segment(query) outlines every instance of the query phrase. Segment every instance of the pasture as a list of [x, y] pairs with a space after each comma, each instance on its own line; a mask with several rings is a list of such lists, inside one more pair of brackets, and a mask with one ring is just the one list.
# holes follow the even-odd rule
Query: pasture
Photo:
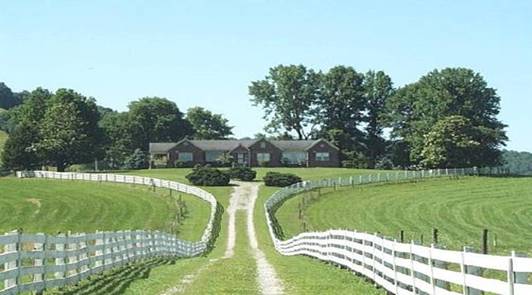
[[401, 183], [363, 185], [352, 188], [325, 189], [304, 193], [288, 200], [276, 211], [276, 216], [283, 229], [286, 238], [301, 232], [314, 230], [319, 231], [334, 228], [348, 229], [372, 233], [376, 232], [399, 239], [399, 234], [402, 229], [405, 234], [405, 240], [422, 240], [426, 246], [432, 242], [432, 228], [439, 229], [439, 244], [452, 249], [459, 249], [463, 246], [470, 246], [480, 250], [482, 229], [489, 229], [489, 245], [490, 253], [507, 254], [512, 250], [532, 254], [530, 243], [532, 239], [530, 228], [532, 221], [532, 178], [462, 177], [458, 179], [443, 178]]
[[[244, 223], [247, 221], [241, 215], [237, 214], [237, 233], [235, 249], [235, 255], [230, 259], [219, 259], [224, 255], [227, 239], [227, 214], [223, 214], [221, 224], [221, 230], [213, 251], [206, 257], [179, 260], [174, 264], [157, 267], [152, 270], [149, 276], [132, 282], [125, 292], [129, 294], [141, 294], [143, 290], [149, 290], [149, 294], [161, 293], [170, 286], [179, 284], [186, 274], [197, 274], [194, 282], [182, 293], [187, 294], [201, 294], [201, 292], [218, 292], [234, 294], [257, 294], [255, 267], [255, 262], [250, 255]], [[336, 287], [336, 294], [383, 294], [382, 290], [377, 290], [372, 285], [348, 272], [323, 263], [317, 260], [305, 257], [290, 257], [280, 256], [275, 250], [268, 232], [264, 217], [264, 201], [279, 188], [261, 186], [254, 211], [255, 226], [259, 247], [279, 274], [285, 285], [286, 294], [322, 294]], [[297, 174], [304, 179], [319, 179], [325, 177], [333, 177], [366, 174], [376, 170], [362, 170], [338, 168], [254, 168], [257, 172], [257, 182], [269, 171], [288, 172]], [[186, 168], [167, 168], [169, 169], [135, 170], [119, 173], [154, 177], [188, 183], [185, 176], [191, 170]], [[227, 210], [231, 187], [201, 187], [214, 194], [222, 206]], [[210, 259], [218, 259], [214, 264]], [[231, 278], [242, 278], [237, 280]]]
[[[185, 194], [174, 194], [170, 196], [167, 190], [159, 189], [154, 192], [148, 187], [108, 183], [98, 183], [79, 181], [64, 181], [37, 179], [19, 179], [7, 177], [0, 179], [0, 212], [4, 212], [0, 217], [0, 233], [18, 229], [31, 233], [43, 232], [54, 234], [58, 232], [93, 232], [100, 230], [108, 231], [134, 229], [159, 230], [171, 233], [176, 233], [180, 238], [188, 240], [196, 240], [200, 238], [207, 223], [210, 210], [208, 204], [192, 196]], [[186, 213], [182, 218], [175, 216], [182, 206]]]

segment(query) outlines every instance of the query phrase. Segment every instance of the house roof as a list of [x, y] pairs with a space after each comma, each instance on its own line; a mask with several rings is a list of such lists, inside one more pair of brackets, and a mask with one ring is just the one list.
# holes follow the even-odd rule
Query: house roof
[[229, 151], [234, 149], [240, 145], [247, 147], [253, 144], [257, 140], [189, 140], [193, 145], [205, 151]]
[[309, 147], [315, 142], [318, 140], [270, 140], [271, 143], [276, 146], [283, 151], [304, 151]]
[[149, 143], [149, 149], [150, 153], [167, 153], [169, 150], [177, 145], [177, 143]]
[[[248, 148], [259, 140], [191, 140], [185, 139], [176, 143], [150, 143], [150, 153], [166, 153], [180, 143], [184, 141], [187, 141], [198, 148], [204, 151], [231, 151], [240, 146]], [[306, 151], [322, 140], [321, 138], [317, 140], [266, 140], [283, 151]], [[334, 145], [326, 141], [325, 142], [337, 149]]]

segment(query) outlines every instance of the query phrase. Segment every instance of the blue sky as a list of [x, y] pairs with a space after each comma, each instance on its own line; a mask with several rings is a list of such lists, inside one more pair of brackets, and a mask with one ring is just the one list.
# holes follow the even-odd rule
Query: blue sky
[[227, 116], [237, 136], [251, 136], [263, 129], [262, 110], [251, 105], [247, 91], [250, 81], [264, 78], [269, 67], [280, 64], [300, 64], [324, 70], [339, 64], [350, 65], [363, 72], [370, 69], [383, 70], [392, 77], [397, 87], [414, 81], [434, 68], [453, 66], [469, 67], [481, 73], [502, 98], [500, 119], [508, 124], [509, 148], [532, 151], [532, 1], [8, 1], [0, 0], [0, 79], [16, 91], [40, 86], [54, 90], [61, 87], [73, 88], [85, 95], [95, 97], [99, 104], [124, 111], [129, 101], [146, 96], [166, 97], [176, 102], [182, 111], [192, 106], [199, 105]]

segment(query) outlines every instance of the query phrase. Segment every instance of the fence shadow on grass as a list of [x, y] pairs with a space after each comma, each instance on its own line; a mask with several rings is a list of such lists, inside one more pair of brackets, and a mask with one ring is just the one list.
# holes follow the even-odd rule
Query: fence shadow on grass
[[140, 279], [145, 279], [149, 277], [151, 270], [159, 266], [175, 264], [176, 259], [164, 258], [155, 258], [147, 260], [135, 262], [125, 266], [99, 274], [90, 277], [73, 286], [46, 292], [46, 294], [68, 295], [109, 294], [123, 294], [133, 281]]

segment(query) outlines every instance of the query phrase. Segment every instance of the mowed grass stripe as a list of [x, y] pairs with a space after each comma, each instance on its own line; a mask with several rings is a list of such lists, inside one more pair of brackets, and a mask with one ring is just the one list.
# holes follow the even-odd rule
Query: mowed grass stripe
[[[0, 233], [20, 228], [29, 233], [43, 232], [53, 234], [60, 232], [93, 232], [97, 230], [104, 230], [109, 231], [134, 229], [157, 230], [169, 232], [176, 232], [179, 237], [189, 240], [196, 240], [200, 238], [209, 218], [210, 208], [207, 203], [193, 196], [173, 192], [171, 197], [168, 190], [159, 189], [154, 193], [147, 187], [122, 184], [32, 179], [0, 178], [0, 216]], [[185, 202], [188, 212], [185, 219], [176, 227], [176, 216], [179, 208], [176, 201], [179, 195]]]
[[[276, 214], [286, 236], [289, 237], [305, 230], [326, 230], [332, 228], [342, 228], [370, 232], [378, 232], [389, 236], [398, 237], [400, 231], [404, 229], [407, 240], [411, 239], [420, 240], [422, 234], [425, 244], [429, 244], [433, 227], [439, 229], [439, 242], [451, 249], [459, 249], [467, 245], [480, 249], [482, 229], [487, 228], [490, 232], [490, 243], [491, 253], [507, 254], [512, 250], [532, 254], [532, 248], [532, 178], [509, 178], [463, 177], [459, 179], [441, 178], [408, 183], [371, 185], [364, 185], [353, 188], [341, 188], [336, 191], [329, 189], [322, 189], [321, 197], [315, 192], [304, 193], [285, 202]], [[298, 219], [298, 209], [303, 198], [306, 203], [303, 220]]]

